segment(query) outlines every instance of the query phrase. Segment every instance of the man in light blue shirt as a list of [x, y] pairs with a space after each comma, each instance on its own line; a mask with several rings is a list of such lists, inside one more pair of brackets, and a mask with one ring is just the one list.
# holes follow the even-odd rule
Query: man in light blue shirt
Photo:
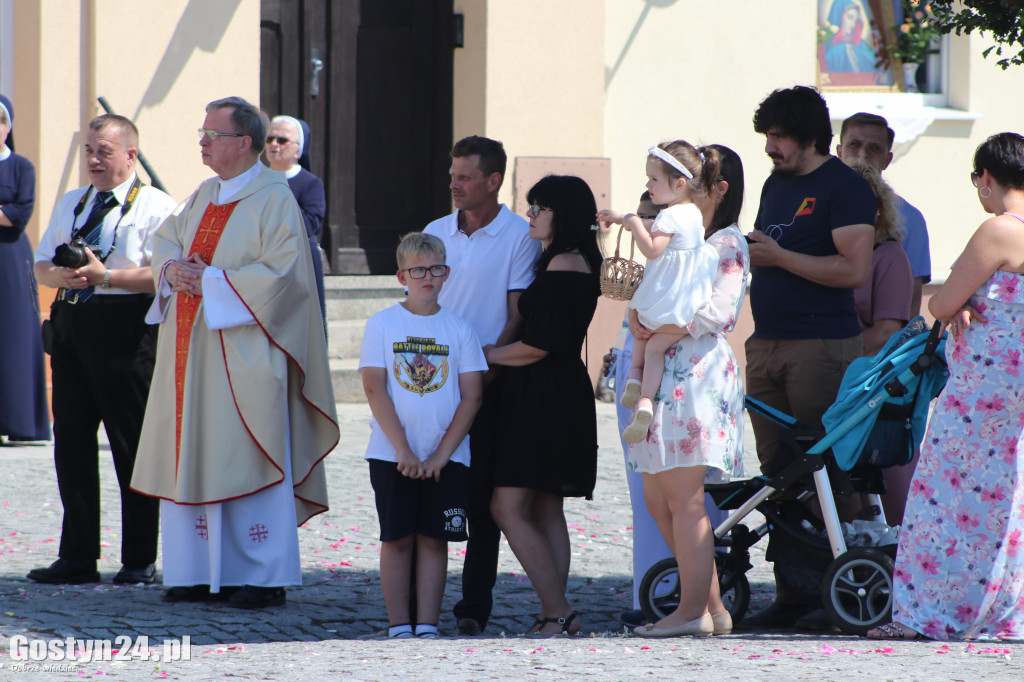
[[[841, 130], [840, 141], [836, 148], [836, 155], [845, 161], [859, 159], [872, 166], [882, 173], [893, 160], [892, 146], [895, 134], [883, 116], [861, 112], [844, 119]], [[918, 209], [900, 196], [900, 210], [905, 222], [905, 234], [902, 245], [913, 270], [914, 280], [914, 289], [910, 310], [911, 317], [917, 316], [920, 312], [923, 285], [931, 280], [931, 271], [928, 234], [924, 217]]]

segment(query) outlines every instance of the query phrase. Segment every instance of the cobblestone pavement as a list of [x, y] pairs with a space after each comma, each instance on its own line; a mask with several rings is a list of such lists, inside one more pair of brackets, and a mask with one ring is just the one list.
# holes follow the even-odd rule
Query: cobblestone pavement
[[[616, 614], [631, 607], [630, 510], [612, 405], [598, 404], [600, 453], [595, 501], [569, 500], [566, 506], [573, 542], [570, 600], [583, 619], [583, 637], [538, 639], [515, 636], [527, 628], [539, 606], [530, 584], [507, 545], [502, 544], [494, 617], [483, 638], [456, 638], [449, 609], [457, 598], [464, 545], [453, 545], [441, 629], [446, 637], [432, 641], [361, 640], [387, 626], [379, 584], [377, 526], [363, 453], [369, 432], [367, 406], [340, 403], [342, 441], [326, 462], [332, 507], [299, 530], [305, 585], [289, 590], [287, 607], [251, 612], [213, 605], [163, 603], [159, 586], [115, 586], [109, 581], [119, 568], [119, 511], [116, 482], [106, 449], [101, 452], [103, 484], [103, 583], [67, 587], [39, 585], [24, 578], [31, 568], [50, 564], [57, 556], [61, 509], [50, 446], [0, 447], [0, 680], [21, 679], [21, 670], [35, 670], [51, 679], [82, 679], [82, 675], [129, 679], [326, 679], [373, 680], [415, 676], [425, 679], [558, 679], [582, 674], [601, 679], [843, 679], [1021, 679], [1018, 644], [940, 644], [925, 641], [881, 644], [854, 637], [787, 632], [767, 634], [740, 633], [707, 639], [643, 640], [627, 635]], [[129, 660], [80, 662], [72, 666], [53, 659], [23, 666], [11, 658], [12, 636], [54, 643], [69, 638], [111, 641], [113, 649], [139, 648]], [[770, 601], [773, 590], [770, 567], [759, 545], [749, 577], [754, 590], [751, 613]], [[155, 662], [151, 655], [188, 635], [191, 660]]]

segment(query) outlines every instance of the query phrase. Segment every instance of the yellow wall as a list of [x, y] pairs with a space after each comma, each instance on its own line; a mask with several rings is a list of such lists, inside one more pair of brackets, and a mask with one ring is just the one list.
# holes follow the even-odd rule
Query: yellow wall
[[[766, 6], [763, 2], [696, 3], [677, 0], [605, 0], [605, 64], [609, 74], [605, 103], [604, 155], [612, 158], [612, 196], [618, 210], [631, 210], [643, 189], [646, 148], [658, 142], [681, 137], [695, 143], [721, 143], [733, 148], [744, 161], [746, 192], [741, 227], [751, 229], [763, 182], [771, 168], [763, 149], [763, 136], [753, 133], [752, 116], [760, 100], [775, 88], [815, 84], [815, 9], [803, 0], [773, 0], [770, 11], [755, 11]], [[896, 190], [921, 209], [929, 225], [934, 276], [942, 278], [984, 215], [968, 179], [973, 151], [991, 134], [1003, 131], [1024, 132], [1024, 66], [1002, 71], [992, 59], [982, 59], [981, 52], [989, 43], [977, 36], [950, 38], [948, 105], [982, 115], [977, 121], [935, 121], [892, 165], [885, 176]]]
[[200, 161], [196, 129], [201, 126], [206, 102], [228, 95], [238, 95], [259, 103], [259, 0], [163, 0], [159, 2], [132, 0], [88, 0], [81, 2], [58, 0], [15, 2], [15, 90], [13, 98], [17, 108], [18, 151], [33, 161], [37, 169], [37, 205], [29, 236], [36, 243], [61, 195], [88, 182], [80, 153], [88, 120], [103, 112], [95, 98], [104, 95], [117, 113], [133, 118], [140, 130], [140, 147], [173, 197], [181, 201], [211, 172]]
[[921, 210], [928, 222], [934, 279], [943, 279], [973, 232], [986, 216], [978, 201], [977, 194], [969, 179], [975, 149], [990, 135], [1008, 131], [1024, 133], [1024, 67], [1012, 67], [1006, 71], [997, 66], [993, 58], [983, 59], [981, 53], [990, 43], [975, 35], [950, 39], [951, 54], [950, 105], [982, 115], [977, 121], [935, 121], [904, 155], [893, 163], [886, 172], [888, 182]]
[[753, 133], [751, 118], [759, 101], [774, 88], [815, 83], [815, 15], [812, 6], [803, 0], [773, 0], [770, 12], [758, 11], [766, 5], [752, 2], [699, 3], [676, 0], [606, 0], [605, 63], [608, 74], [605, 107], [605, 154], [612, 158], [612, 194], [616, 210], [632, 210], [644, 189], [647, 148], [660, 142], [681, 138], [695, 144], [721, 143], [735, 150], [743, 160], [747, 190], [741, 222], [749, 228], [755, 215], [759, 189], [771, 166], [763, 152], [763, 137]]
[[[475, 133], [502, 140], [510, 159], [509, 175], [516, 156], [548, 156], [593, 157], [602, 155], [604, 128], [603, 91], [603, 42], [604, 6], [594, 0], [489, 0], [459, 0], [455, 9], [466, 13], [466, 46], [455, 53], [454, 140]], [[512, 185], [510, 176], [501, 190], [500, 200], [511, 205]]]

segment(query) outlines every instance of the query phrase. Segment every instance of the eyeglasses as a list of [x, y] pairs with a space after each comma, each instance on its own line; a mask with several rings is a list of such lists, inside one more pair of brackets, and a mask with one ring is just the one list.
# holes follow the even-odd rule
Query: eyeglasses
[[210, 141], [214, 141], [219, 137], [241, 137], [245, 136], [244, 134], [220, 132], [208, 129], [199, 128], [198, 131], [201, 141], [204, 136]]
[[527, 210], [527, 215], [534, 218], [539, 217], [541, 211], [553, 211], [553, 209], [534, 203], [529, 206]]
[[284, 137], [274, 136], [268, 136], [266, 139], [266, 143], [269, 144], [276, 143], [281, 146], [285, 146], [295, 141]]
[[971, 182], [973, 186], [977, 188], [979, 187], [980, 173], [976, 171], [970, 173]]
[[448, 272], [448, 265], [439, 264], [426, 267], [416, 267], [401, 269], [406, 272], [407, 272], [412, 279], [423, 279], [428, 271], [429, 271], [432, 277], [442, 277]]

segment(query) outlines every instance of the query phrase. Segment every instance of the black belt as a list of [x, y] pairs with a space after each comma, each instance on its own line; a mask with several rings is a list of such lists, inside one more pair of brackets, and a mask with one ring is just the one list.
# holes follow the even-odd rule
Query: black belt
[[134, 294], [95, 294], [88, 299], [84, 303], [74, 304], [78, 306], [88, 306], [97, 305], [102, 306], [111, 305], [140, 303], [146, 301], [152, 301], [154, 298], [154, 294], [140, 293]]

